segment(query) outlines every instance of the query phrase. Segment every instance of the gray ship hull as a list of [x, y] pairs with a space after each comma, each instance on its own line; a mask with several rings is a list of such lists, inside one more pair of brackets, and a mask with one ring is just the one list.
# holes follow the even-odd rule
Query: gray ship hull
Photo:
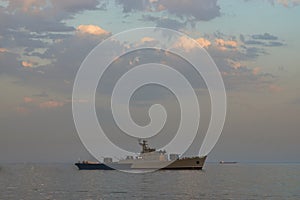
[[151, 170], [155, 169], [164, 170], [202, 170], [204, 164], [206, 159], [206, 155], [205, 157], [184, 158], [173, 161], [154, 161], [156, 162], [151, 161], [149, 162], [145, 161], [123, 162], [103, 163], [91, 163], [87, 162], [83, 163], [75, 163], [79, 170], [116, 170], [114, 169], [123, 170]]

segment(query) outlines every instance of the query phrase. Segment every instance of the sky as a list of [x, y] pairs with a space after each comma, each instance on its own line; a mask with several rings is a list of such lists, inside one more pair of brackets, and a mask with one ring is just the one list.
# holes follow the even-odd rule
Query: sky
[[[210, 55], [218, 67], [223, 78], [227, 94], [227, 115], [222, 135], [208, 158], [209, 161], [227, 160], [245, 162], [300, 162], [300, 123], [300, 85], [299, 74], [300, 26], [296, 24], [300, 16], [300, 0], [239, 0], [235, 1], [219, 0], [88, 0], [84, 1], [78, 0], [9, 0], [0, 2], [0, 91], [1, 95], [0, 112], [0, 162], [73, 162], [79, 159], [92, 159], [80, 140], [75, 127], [72, 115], [72, 89], [76, 74], [84, 59], [94, 47], [104, 40], [115, 34], [134, 28], [151, 27], [162, 27], [172, 29], [186, 34], [197, 41]], [[116, 130], [107, 110], [107, 97], [112, 84], [128, 66], [133, 67], [144, 63], [157, 61], [172, 66], [189, 78], [199, 98], [203, 113], [200, 124], [200, 136], [207, 128], [210, 110], [209, 96], [202, 79], [196, 76], [188, 63], [164, 52], [149, 52], [130, 54], [112, 64], [112, 69], [97, 91], [96, 100], [98, 118], [107, 125], [109, 131]], [[173, 94], [162, 88], [156, 87], [146, 87], [136, 92], [132, 99], [131, 106], [132, 116], [138, 124], [146, 125], [149, 120], [147, 113], [149, 106], [158, 102], [165, 106], [170, 115], [170, 122], [166, 124], [165, 132], [173, 132], [178, 126], [178, 104]], [[181, 39], [174, 45], [188, 52], [193, 50], [194, 46]], [[116, 43], [112, 50], [126, 48], [126, 44]], [[144, 38], [139, 45], [154, 41], [150, 36]]]

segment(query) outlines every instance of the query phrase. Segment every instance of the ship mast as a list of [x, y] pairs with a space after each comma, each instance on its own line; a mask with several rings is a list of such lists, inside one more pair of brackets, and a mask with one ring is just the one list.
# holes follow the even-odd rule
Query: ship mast
[[138, 143], [142, 146], [142, 150], [141, 153], [148, 153], [156, 151], [156, 150], [157, 149], [148, 147], [147, 141], [145, 140], [144, 140], [141, 142]]

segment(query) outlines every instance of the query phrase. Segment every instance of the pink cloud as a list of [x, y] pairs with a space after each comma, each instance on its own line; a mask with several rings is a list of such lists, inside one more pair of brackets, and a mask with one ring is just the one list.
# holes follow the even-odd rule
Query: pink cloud
[[76, 100], [67, 100], [64, 102], [69, 103], [73, 102], [76, 103], [86, 103], [91, 102], [87, 99], [78, 99]]
[[16, 112], [20, 113], [21, 114], [28, 114], [29, 112], [30, 111], [26, 108], [21, 106], [17, 106], [19, 107], [15, 108]]
[[278, 3], [286, 7], [289, 7], [291, 5], [299, 5], [300, 4], [300, 0], [277, 0]]
[[155, 39], [150, 37], [143, 37], [141, 40], [142, 43], [148, 42], [152, 42], [156, 40]]
[[242, 64], [239, 62], [229, 59], [227, 61], [230, 66], [235, 69], [238, 69], [242, 67]]
[[30, 68], [34, 67], [35, 63], [30, 61], [22, 61], [21, 64], [24, 68]]
[[45, 0], [10, 0], [8, 8], [11, 9], [11, 10], [16, 8], [22, 10], [24, 12], [37, 13], [41, 11], [41, 10], [47, 6], [47, 1]]
[[191, 40], [190, 38], [183, 36], [181, 37], [180, 37], [178, 41], [172, 46], [175, 48], [179, 48], [183, 49], [188, 52], [195, 48], [199, 45], [204, 48], [205, 48], [211, 45], [211, 42], [203, 38], [200, 38], [196, 39], [196, 43], [195, 40]]
[[204, 38], [199, 38], [195, 40], [200, 44], [201, 47], [206, 48], [210, 46], [211, 44], [212, 43], [208, 40]]
[[229, 74], [227, 72], [223, 71], [220, 73], [224, 76], [227, 76]]
[[107, 31], [98, 26], [94, 25], [80, 25], [77, 27], [77, 31], [82, 34], [99, 35], [97, 36], [102, 35], [107, 35], [111, 34]]
[[269, 86], [269, 90], [272, 92], [279, 92], [283, 91], [283, 88], [277, 85], [273, 84], [272, 84], [270, 85]]
[[25, 103], [30, 103], [34, 102], [34, 99], [29, 97], [24, 97], [23, 99]]
[[4, 53], [9, 51], [8, 50], [4, 48], [0, 48], [0, 53]]
[[166, 10], [166, 7], [164, 5], [160, 4], [159, 4], [157, 8], [157, 11], [161, 11]]
[[65, 105], [65, 102], [58, 101], [52, 100], [48, 101], [46, 101], [39, 104], [39, 107], [42, 108], [54, 108], [61, 107]]
[[258, 75], [261, 70], [261, 68], [259, 67], [255, 67], [252, 71], [253, 75]]
[[218, 39], [215, 39], [215, 43], [216, 45], [219, 49], [224, 51], [228, 49], [236, 49], [238, 47], [238, 43], [236, 41], [232, 40], [224, 40], [220, 38], [216, 38]]

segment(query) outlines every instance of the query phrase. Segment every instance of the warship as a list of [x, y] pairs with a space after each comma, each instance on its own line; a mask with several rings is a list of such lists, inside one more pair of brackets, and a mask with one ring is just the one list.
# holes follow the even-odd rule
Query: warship
[[134, 157], [135, 156], [128, 156], [125, 158], [115, 162], [113, 162], [113, 159], [109, 157], [104, 158], [102, 162], [80, 161], [75, 164], [79, 170], [116, 170], [114, 169], [123, 170], [153, 170], [157, 169], [162, 170], [202, 170], [204, 164], [207, 156], [201, 157], [197, 156], [193, 157], [186, 157], [180, 158], [178, 154], [171, 154], [169, 155], [165, 153], [167, 152], [162, 150], [158, 151], [154, 148], [150, 148], [147, 143], [148, 142], [144, 140], [138, 143], [141, 145], [142, 149], [138, 156]]

